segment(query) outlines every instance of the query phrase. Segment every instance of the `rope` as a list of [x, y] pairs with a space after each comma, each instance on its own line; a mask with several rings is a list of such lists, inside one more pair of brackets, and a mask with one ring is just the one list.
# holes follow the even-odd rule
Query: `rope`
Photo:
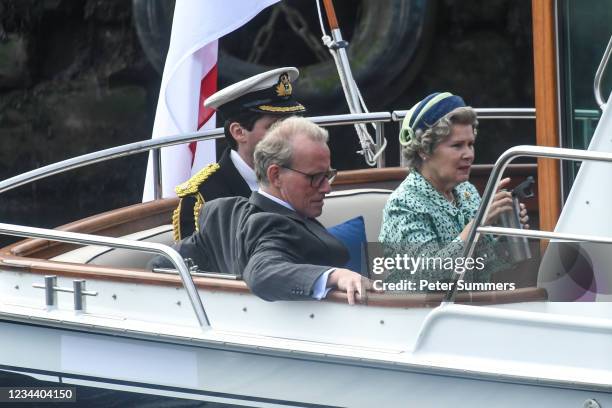
[[[331, 37], [326, 33], [325, 29], [319, 0], [315, 0], [322, 34], [321, 38], [323, 43], [328, 49], [333, 59], [338, 71], [340, 80], [348, 107], [351, 114], [369, 112], [361, 93], [353, 77], [349, 65], [344, 71], [337, 49], [334, 48], [335, 43]], [[362, 150], [357, 152], [363, 155], [366, 163], [372, 167], [376, 165], [377, 160], [387, 147], [387, 140], [383, 136], [383, 144], [377, 152], [374, 140], [368, 132], [366, 124], [354, 124]], [[352, 91], [356, 93], [358, 100], [358, 105], [356, 105], [350, 96]], [[375, 130], [377, 126], [382, 124], [372, 124]]]
[[[321, 29], [322, 35], [323, 37], [327, 37], [327, 33], [325, 31], [322, 15], [320, 4], [319, 0], [315, 0], [316, 5]], [[324, 43], [325, 45], [325, 40]]]

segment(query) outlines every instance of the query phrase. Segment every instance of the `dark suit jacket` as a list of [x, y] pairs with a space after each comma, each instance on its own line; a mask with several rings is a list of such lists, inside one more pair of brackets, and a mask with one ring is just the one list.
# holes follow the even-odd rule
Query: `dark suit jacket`
[[[247, 198], [251, 195], [251, 190], [234, 165], [231, 159], [230, 154], [231, 149], [227, 148], [223, 153], [218, 163], [220, 168], [199, 185], [198, 189], [206, 202], [223, 197], [232, 197], [239, 196]], [[188, 237], [195, 231], [194, 208], [197, 199], [193, 196], [186, 196], [181, 199], [180, 210], [180, 239]]]
[[248, 200], [240, 197], [223, 198], [207, 203], [200, 217], [199, 232], [182, 241], [178, 249], [183, 257], [192, 259], [204, 270], [242, 275], [245, 281], [253, 293], [268, 301], [281, 300], [303, 300], [312, 299], [313, 286], [318, 277], [332, 267], [340, 267], [346, 264], [348, 257], [348, 252], [344, 245], [329, 233], [318, 221], [305, 218], [254, 191]]

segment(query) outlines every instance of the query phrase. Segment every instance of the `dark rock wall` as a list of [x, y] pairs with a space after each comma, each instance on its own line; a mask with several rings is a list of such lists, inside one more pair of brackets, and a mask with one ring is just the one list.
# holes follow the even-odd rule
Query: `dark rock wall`
[[[138, 40], [133, 23], [131, 0], [0, 0], [0, 180], [44, 165], [100, 149], [150, 138], [159, 87], [160, 77], [148, 62]], [[533, 107], [533, 86], [531, 32], [531, 3], [527, 0], [438, 0], [435, 16], [435, 30], [422, 61], [422, 70], [394, 101], [374, 101], [370, 110], [407, 109], [426, 94], [438, 90], [447, 90], [462, 95], [472, 106], [487, 107], [498, 106]], [[18, 188], [0, 196], [0, 221], [40, 226], [54, 226], [106, 210], [138, 202], [141, 196], [146, 163], [146, 154], [76, 170]], [[479, 162], [491, 162], [506, 146], [535, 141], [533, 123], [523, 122], [517, 127], [505, 122], [483, 122], [478, 146]], [[351, 155], [357, 148], [354, 135], [331, 141], [337, 168], [354, 168], [362, 165], [360, 158]], [[398, 128], [395, 124], [387, 126], [390, 148], [387, 156], [390, 164], [398, 164], [396, 134]], [[8, 241], [0, 237], [0, 244]]]
[[[144, 56], [132, 24], [131, 1], [59, 0], [54, 1], [20, 0], [16, 1], [0, 1], [0, 92], [0, 180], [44, 165], [101, 149], [146, 139], [150, 136], [159, 83], [159, 78]], [[144, 154], [72, 171], [24, 186], [0, 196], [0, 217], [1, 221], [43, 226], [53, 226], [108, 209], [137, 202], [141, 193], [146, 161]]]
[[[371, 111], [407, 110], [425, 96], [435, 91], [448, 91], [462, 96], [468, 105], [475, 107], [534, 107], [533, 58], [531, 8], [531, 0], [437, 0], [433, 21], [435, 28], [432, 37], [420, 45], [428, 48], [422, 60], [414, 62], [422, 64], [419, 73], [397, 98], [391, 101], [376, 101], [368, 106]], [[511, 146], [523, 144], [535, 144], [535, 120], [481, 120], [476, 149], [476, 163], [493, 163], [500, 154]], [[386, 127], [389, 145], [386, 158], [388, 165], [398, 165], [399, 161], [397, 134], [397, 125]], [[353, 135], [341, 140], [331, 140], [332, 150], [357, 151], [358, 145]], [[335, 164], [339, 169], [350, 166], [349, 161], [337, 156]], [[341, 148], [348, 141], [353, 149]]]

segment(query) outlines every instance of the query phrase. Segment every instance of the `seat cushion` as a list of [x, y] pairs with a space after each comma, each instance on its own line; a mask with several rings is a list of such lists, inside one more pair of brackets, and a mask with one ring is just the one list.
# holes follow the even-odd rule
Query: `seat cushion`
[[328, 231], [344, 244], [347, 248], [349, 252], [349, 260], [345, 266], [346, 268], [363, 274], [364, 264], [362, 254], [365, 254], [364, 247], [367, 242], [366, 238], [364, 218], [362, 216], [358, 216], [342, 223], [328, 228]]

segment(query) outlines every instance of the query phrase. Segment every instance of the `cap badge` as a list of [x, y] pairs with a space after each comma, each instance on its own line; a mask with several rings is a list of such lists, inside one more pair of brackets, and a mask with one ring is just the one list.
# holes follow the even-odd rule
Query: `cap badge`
[[277, 96], [282, 97], [290, 96], [292, 93], [292, 85], [291, 85], [288, 73], [285, 72], [280, 75], [279, 78], [278, 82], [276, 86], [276, 90]]

